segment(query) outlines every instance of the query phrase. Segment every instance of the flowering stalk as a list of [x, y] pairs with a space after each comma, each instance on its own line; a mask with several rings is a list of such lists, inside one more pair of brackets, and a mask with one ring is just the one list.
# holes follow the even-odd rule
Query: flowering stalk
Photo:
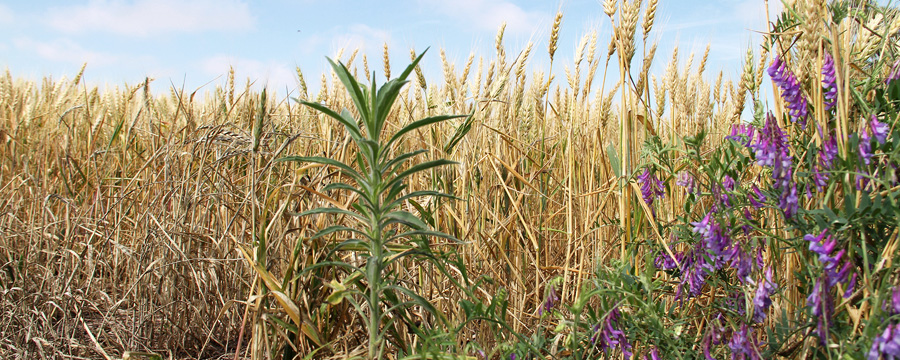
[[800, 122], [805, 129], [805, 124], [808, 113], [808, 103], [802, 92], [800, 84], [792, 72], [787, 67], [787, 65], [780, 57], [776, 56], [774, 61], [767, 71], [774, 83], [782, 90], [782, 97], [786, 102], [792, 122]]

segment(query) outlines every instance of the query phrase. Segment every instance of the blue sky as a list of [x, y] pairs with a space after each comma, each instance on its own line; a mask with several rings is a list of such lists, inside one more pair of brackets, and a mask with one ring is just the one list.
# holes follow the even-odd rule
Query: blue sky
[[[86, 61], [85, 81], [100, 85], [137, 84], [149, 75], [157, 92], [174, 84], [192, 90], [210, 82], [224, 85], [229, 65], [235, 68], [238, 85], [244, 83], [248, 77], [283, 94], [296, 88], [295, 67], [299, 66], [313, 88], [327, 67], [325, 56], [334, 56], [340, 48], [359, 48], [369, 56], [371, 68], [381, 74], [381, 46], [388, 43], [394, 72], [407, 63], [411, 46], [419, 51], [432, 47], [423, 64], [429, 79], [440, 77], [440, 48], [460, 69], [470, 53], [487, 57], [493, 56], [493, 39], [501, 22], [507, 22], [506, 51], [514, 56], [530, 41], [535, 42], [530, 68], [547, 70], [549, 62], [546, 50], [550, 24], [558, 8], [565, 12], [557, 56], [558, 64], [571, 64], [575, 46], [583, 34], [598, 30], [601, 48], [606, 49], [611, 27], [599, 0], [540, 1], [536, 0], [415, 0], [379, 1], [323, 0], [266, 1], [216, 0], [100, 0], [78, 1], [0, 1], [0, 49], [0, 69], [7, 68], [14, 76], [36, 79], [46, 76], [71, 78]], [[761, 36], [749, 30], [765, 30], [765, 8], [763, 0], [660, 0], [652, 40], [660, 41], [653, 73], [661, 74], [672, 53], [672, 48], [678, 43], [682, 65], [691, 51], [700, 56], [708, 43], [711, 47], [707, 78], [711, 80], [720, 68], [728, 78], [737, 79], [747, 47], [759, 43]], [[770, 12], [780, 9], [779, 0], [769, 0]]]

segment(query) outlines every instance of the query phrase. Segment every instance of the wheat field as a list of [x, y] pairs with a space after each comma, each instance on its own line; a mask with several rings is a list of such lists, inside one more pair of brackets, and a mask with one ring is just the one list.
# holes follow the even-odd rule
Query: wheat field
[[[268, 98], [230, 74], [223, 83], [197, 90], [172, 88], [152, 81], [105, 89], [83, 83], [81, 73], [32, 82], [6, 70], [0, 82], [0, 359], [268, 358], [287, 341], [297, 344], [296, 352], [323, 359], [362, 356], [366, 343], [364, 324], [350, 312], [349, 303], [330, 303], [331, 282], [347, 275], [337, 270], [294, 274], [298, 270], [336, 256], [347, 262], [362, 262], [351, 254], [329, 254], [327, 245], [338, 238], [309, 238], [329, 223], [351, 221], [340, 217], [294, 215], [320, 205], [349, 206], [351, 194], [322, 190], [342, 178], [341, 172], [321, 165], [273, 162], [286, 155], [322, 156], [352, 163], [355, 156], [344, 128], [289, 98]], [[612, 39], [600, 39], [595, 30], [578, 39], [558, 39], [562, 12], [549, 30], [551, 42], [507, 49], [502, 26], [497, 33], [494, 54], [473, 54], [462, 64], [450, 63], [442, 49], [430, 49], [426, 56], [442, 58], [442, 78], [427, 79], [418, 67], [387, 120], [393, 130], [418, 118], [444, 114], [472, 114], [409, 135], [394, 151], [424, 148], [422, 159], [446, 158], [459, 163], [411, 177], [409, 189], [439, 189], [459, 199], [430, 198], [405, 204], [404, 209], [421, 215], [433, 227], [461, 239], [460, 243], [434, 239], [431, 246], [464, 260], [466, 277], [478, 280], [477, 295], [489, 300], [499, 293], [507, 294], [511, 330], [528, 335], [539, 323], [549, 281], [558, 281], [560, 302], [572, 302], [597, 268], [627, 256], [643, 257], [643, 246], [629, 251], [625, 246], [668, 243], [668, 236], [641, 222], [668, 224], [677, 221], [687, 191], [673, 187], [646, 217], [635, 217], [635, 209], [648, 209], [633, 173], [648, 162], [643, 143], [654, 136], [669, 141], [704, 130], [710, 133], [705, 150], [719, 145], [763, 86], [764, 70], [773, 56], [767, 48], [744, 55], [746, 66], [737, 80], [706, 66], [708, 53], [657, 53], [652, 34], [656, 3], [606, 1], [603, 6], [615, 31]], [[459, 303], [466, 296], [433, 267], [409, 263], [396, 269], [404, 285], [427, 298], [450, 319], [461, 318]], [[313, 79], [297, 68], [298, 89], [292, 96], [338, 109], [354, 107], [334, 72]], [[363, 80], [376, 73], [380, 83], [399, 72], [385, 45], [384, 56], [347, 49], [334, 56]], [[285, 331], [286, 309], [259, 291], [266, 275], [277, 279], [300, 313], [299, 339]], [[503, 340], [487, 323], [468, 323], [453, 342], [499, 344]], [[573, 64], [553, 63], [558, 41], [577, 41]], [[538, 56], [551, 59], [549, 72], [532, 71], [531, 60]], [[893, 29], [899, 21], [887, 18], [872, 26]], [[667, 63], [663, 74], [649, 74], [653, 62]], [[848, 36], [846, 47], [868, 40]], [[556, 68], [564, 68], [565, 79], [550, 76]], [[307, 91], [311, 80], [321, 83], [316, 93]], [[816, 45], [806, 45], [809, 59], [815, 58]], [[410, 316], [428, 323], [429, 317], [414, 312]], [[846, 31], [859, 31], [860, 25], [846, 23]], [[817, 27], [804, 33], [826, 35]], [[453, 277], [464, 270], [450, 266]]]

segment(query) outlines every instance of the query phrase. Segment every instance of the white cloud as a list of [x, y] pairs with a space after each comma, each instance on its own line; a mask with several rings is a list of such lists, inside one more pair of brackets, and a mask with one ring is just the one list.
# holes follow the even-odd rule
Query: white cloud
[[264, 86], [274, 91], [282, 91], [285, 89], [295, 89], [297, 86], [296, 74], [292, 67], [277, 61], [263, 61], [252, 59], [241, 58], [225, 55], [217, 55], [202, 60], [199, 65], [201, 70], [208, 76], [215, 77], [227, 75], [231, 67], [235, 70], [235, 83], [242, 84], [248, 78], [260, 88]]
[[[756, 0], [744, 0], [736, 5], [734, 9], [734, 17], [744, 26], [749, 29], [759, 31], [768, 31], [766, 23], [766, 10], [765, 5]], [[781, 1], [768, 1], [769, 20], [774, 22], [783, 9], [783, 5]]]
[[6, 6], [7, 5], [0, 4], [0, 25], [9, 25], [13, 24], [15, 17], [13, 11]]
[[380, 52], [385, 43], [391, 44], [391, 35], [389, 31], [374, 28], [361, 24], [351, 25], [348, 31], [337, 35], [332, 38], [332, 50], [336, 52], [340, 49], [344, 49], [345, 56], [349, 56], [352, 51], [358, 49], [363, 53], [371, 54]]
[[62, 31], [71, 32], [99, 31], [123, 35], [140, 36], [171, 32], [186, 32], [212, 30], [245, 30], [253, 27], [255, 20], [251, 14], [247, 4], [237, 0], [136, 0], [132, 2], [117, 0], [91, 0], [89, 4], [52, 8], [46, 17], [46, 21], [49, 26]]
[[13, 44], [18, 50], [33, 53], [44, 59], [57, 62], [74, 63], [82, 63], [86, 62], [92, 65], [110, 65], [118, 61], [120, 57], [115, 55], [91, 51], [82, 47], [77, 43], [69, 39], [58, 39], [50, 42], [38, 41], [26, 37], [13, 39]]
[[435, 0], [424, 0], [428, 5], [438, 8], [438, 12], [449, 15], [457, 20], [464, 27], [473, 26], [485, 30], [497, 30], [502, 22], [507, 22], [506, 31], [517, 33], [531, 33], [537, 25], [549, 19], [549, 15], [542, 12], [532, 11], [527, 11], [509, 1], [503, 0], [459, 0], [455, 1]]

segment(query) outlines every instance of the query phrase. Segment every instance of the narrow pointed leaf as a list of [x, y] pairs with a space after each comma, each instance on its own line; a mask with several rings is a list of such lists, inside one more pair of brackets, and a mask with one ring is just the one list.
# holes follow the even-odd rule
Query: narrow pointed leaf
[[274, 160], [277, 162], [309, 162], [332, 166], [340, 169], [349, 176], [355, 180], [359, 181], [364, 177], [355, 170], [349, 166], [343, 163], [333, 159], [322, 157], [287, 156]]
[[323, 105], [318, 103], [301, 100], [295, 98], [294, 100], [301, 104], [312, 108], [319, 111], [340, 122], [347, 129], [351, 136], [355, 139], [361, 139], [362, 135], [358, 125], [353, 121], [351, 121], [343, 117], [333, 110]]
[[444, 159], [440, 159], [427, 162], [421, 163], [411, 167], [405, 171], [399, 174], [386, 185], [388, 186], [392, 186], [394, 182], [402, 181], [405, 178], [415, 173], [437, 167], [445, 165], [452, 165], [457, 164], [456, 162]]
[[452, 119], [459, 118], [463, 118], [470, 115], [441, 115], [439, 116], [435, 116], [422, 119], [412, 122], [396, 132], [389, 141], [385, 145], [386, 148], [390, 147], [393, 143], [401, 138], [405, 134], [416, 129], [432, 124]]
[[[352, 99], [363, 119], [369, 119], [369, 108], [366, 104], [366, 97], [355, 78], [352, 75], [343, 63], [335, 63], [332, 59], [328, 58], [328, 60], [338, 77], [350, 94]], [[373, 134], [369, 134], [370, 138]]]
[[369, 220], [357, 213], [342, 209], [331, 207], [322, 207], [298, 213], [297, 216], [305, 216], [319, 214], [336, 214], [349, 216], [363, 221]]

